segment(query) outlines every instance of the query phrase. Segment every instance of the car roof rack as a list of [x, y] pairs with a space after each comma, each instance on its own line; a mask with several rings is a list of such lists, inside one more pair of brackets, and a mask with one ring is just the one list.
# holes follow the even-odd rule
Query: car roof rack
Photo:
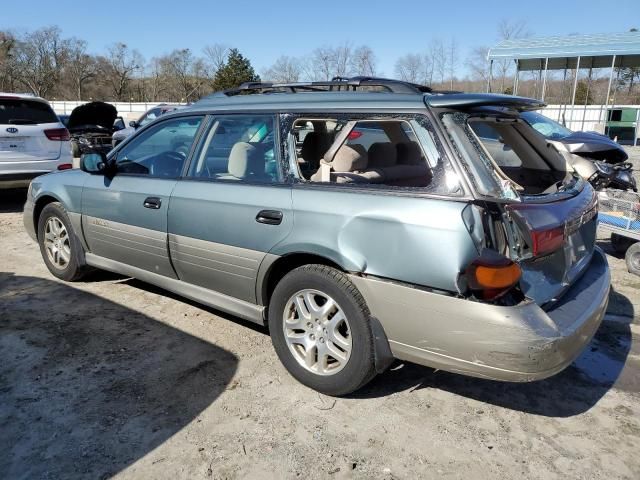
[[329, 81], [296, 82], [284, 83], [258, 82], [246, 82], [236, 88], [217, 92], [214, 96], [230, 96], [261, 93], [287, 93], [310, 92], [342, 92], [347, 91], [352, 92], [360, 90], [368, 90], [372, 87], [379, 87], [390, 93], [431, 93], [432, 89], [426, 86], [399, 80], [365, 76], [345, 77], [336, 76]]

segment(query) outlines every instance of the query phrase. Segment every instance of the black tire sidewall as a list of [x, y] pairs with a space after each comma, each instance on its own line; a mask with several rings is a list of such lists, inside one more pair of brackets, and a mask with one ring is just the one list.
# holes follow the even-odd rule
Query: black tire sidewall
[[640, 255], [640, 242], [636, 242], [628, 248], [625, 256], [625, 260], [627, 267], [628, 271], [633, 274], [640, 276], [640, 270], [637, 266], [633, 264], [632, 259], [635, 255], [636, 256]]
[[[58, 278], [67, 281], [71, 281], [79, 278], [81, 267], [81, 247], [72, 227], [69, 218], [61, 204], [54, 202], [45, 206], [38, 219], [38, 241], [42, 257], [47, 267], [52, 274]], [[44, 241], [44, 231], [47, 220], [55, 215], [64, 225], [68, 233], [70, 245], [71, 257], [67, 266], [63, 269], [59, 269], [52, 265], [45, 250]]]
[[[294, 269], [282, 279], [274, 291], [269, 307], [269, 328], [274, 348], [281, 361], [294, 378], [313, 389], [329, 395], [343, 395], [355, 391], [371, 379], [375, 374], [375, 367], [373, 337], [369, 320], [369, 312], [361, 296], [344, 274], [332, 268], [316, 265], [312, 265]], [[336, 301], [347, 317], [352, 339], [352, 350], [348, 362], [340, 372], [329, 376], [318, 375], [308, 371], [298, 363], [290, 351], [285, 339], [282, 324], [285, 305], [293, 294], [304, 289], [314, 289], [327, 294]], [[347, 281], [349, 288], [344, 288]]]

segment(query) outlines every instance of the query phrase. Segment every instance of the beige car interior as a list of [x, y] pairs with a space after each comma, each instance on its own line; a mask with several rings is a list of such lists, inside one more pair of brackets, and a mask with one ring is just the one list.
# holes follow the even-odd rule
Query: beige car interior
[[[339, 129], [322, 128], [319, 121], [313, 120], [314, 131], [307, 133], [303, 140], [298, 159], [298, 164], [303, 175], [312, 182], [326, 182], [342, 184], [380, 184], [393, 186], [420, 187], [428, 186], [432, 178], [431, 172], [421, 148], [415, 139], [415, 135], [406, 135], [412, 129], [406, 121], [398, 120], [372, 122], [368, 121], [348, 122]], [[361, 136], [351, 139], [348, 135], [355, 130]]]

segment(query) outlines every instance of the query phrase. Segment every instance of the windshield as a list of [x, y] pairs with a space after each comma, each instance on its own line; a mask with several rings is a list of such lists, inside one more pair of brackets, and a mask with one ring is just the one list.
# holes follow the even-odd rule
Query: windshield
[[521, 116], [525, 121], [547, 139], [554, 140], [558, 140], [566, 137], [572, 134], [573, 132], [559, 123], [550, 119], [547, 117], [537, 112], [530, 111], [528, 112], [523, 112]]

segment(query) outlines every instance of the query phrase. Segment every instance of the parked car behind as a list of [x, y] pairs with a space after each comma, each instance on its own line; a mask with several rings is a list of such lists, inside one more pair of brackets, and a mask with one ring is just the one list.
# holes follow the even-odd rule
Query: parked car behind
[[522, 113], [522, 118], [547, 139], [557, 142], [569, 152], [588, 159], [595, 160], [601, 160], [611, 164], [615, 164], [623, 162], [628, 159], [628, 155], [622, 146], [605, 135], [600, 134], [596, 132], [579, 132], [573, 131], [553, 120], [538, 112], [532, 111]]
[[100, 152], [107, 153], [111, 148], [111, 142], [112, 136], [116, 128], [114, 127], [117, 117], [117, 110], [114, 106], [104, 102], [90, 102], [76, 107], [71, 113], [68, 120], [68, 127], [71, 134], [71, 144], [73, 156], [78, 157], [83, 153]]
[[149, 123], [158, 117], [182, 107], [179, 105], [161, 104], [144, 113], [138, 120], [129, 122], [129, 126], [121, 129], [114, 133], [112, 137], [112, 146], [115, 147], [125, 139], [134, 133], [139, 128]]
[[[606, 309], [610, 283], [606, 258], [596, 244], [597, 201], [591, 185], [572, 172], [564, 158], [525, 122], [519, 121], [521, 112], [544, 106], [537, 100], [493, 94], [435, 94], [426, 87], [399, 81], [359, 77], [350, 79], [302, 84], [251, 84], [213, 96], [147, 124], [109, 154], [98, 153], [82, 156], [82, 169], [39, 177], [32, 184], [24, 211], [25, 228], [39, 243], [44, 261], [53, 276], [69, 281], [79, 279], [90, 268], [101, 268], [134, 277], [259, 324], [268, 324], [275, 351], [289, 372], [302, 383], [327, 394], [340, 395], [357, 390], [396, 358], [458, 373], [506, 381], [530, 381], [551, 376], [571, 364], [596, 332]], [[494, 127], [520, 158], [517, 167], [501, 169], [482, 146], [471, 125]], [[315, 141], [308, 131], [299, 152], [295, 132], [312, 124]], [[365, 146], [353, 132], [374, 131], [376, 141]], [[354, 90], [378, 87], [383, 93], [343, 91], [343, 87]]]
[[29, 95], [0, 93], [0, 188], [13, 188], [26, 187], [33, 177], [58, 169], [71, 168], [72, 162], [68, 131], [59, 120], [46, 100]]

